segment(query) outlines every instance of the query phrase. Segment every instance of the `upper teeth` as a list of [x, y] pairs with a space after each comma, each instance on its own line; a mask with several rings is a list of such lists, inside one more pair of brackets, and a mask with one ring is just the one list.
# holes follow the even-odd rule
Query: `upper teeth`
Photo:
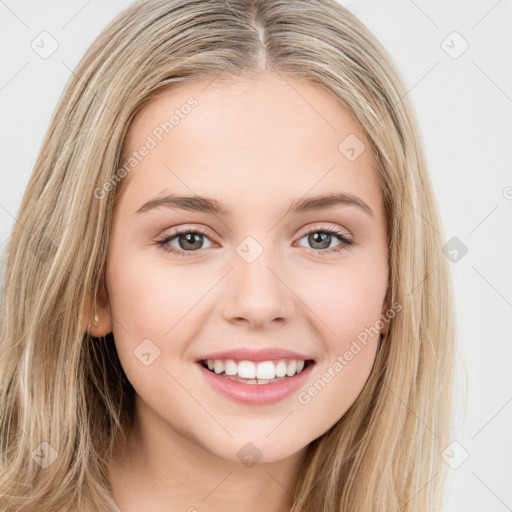
[[207, 360], [208, 368], [218, 374], [225, 372], [228, 375], [237, 375], [242, 378], [253, 379], [262, 379], [269, 380], [278, 377], [283, 377], [286, 375], [290, 377], [302, 371], [305, 364], [305, 360], [287, 360], [254, 362], [247, 360], [237, 362], [231, 359], [225, 360]]

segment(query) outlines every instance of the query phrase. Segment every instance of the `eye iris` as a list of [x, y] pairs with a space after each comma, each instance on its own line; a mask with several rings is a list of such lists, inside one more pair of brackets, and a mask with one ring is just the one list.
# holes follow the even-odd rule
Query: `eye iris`
[[[328, 248], [330, 245], [332, 235], [331, 235], [327, 233], [320, 232], [316, 232], [310, 233], [308, 236], [308, 242], [311, 243], [314, 248]], [[316, 243], [320, 243], [320, 247], [315, 247], [314, 244]], [[320, 240], [316, 239], [320, 238]], [[326, 242], [327, 239], [327, 244]]]
[[[179, 241], [180, 247], [183, 249], [193, 249], [191, 250], [200, 249], [201, 247], [202, 241], [201, 237], [204, 236], [198, 233], [183, 233], [185, 234], [180, 234], [178, 239]], [[194, 245], [192, 246], [194, 247], [183, 247], [183, 243], [190, 244]], [[195, 237], [197, 237], [200, 239], [194, 241]]]

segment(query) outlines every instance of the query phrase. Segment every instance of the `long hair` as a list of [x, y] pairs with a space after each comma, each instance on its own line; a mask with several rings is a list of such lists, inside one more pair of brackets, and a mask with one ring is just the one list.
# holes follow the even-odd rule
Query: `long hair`
[[115, 437], [133, 420], [134, 392], [119, 362], [111, 333], [100, 339], [90, 336], [81, 320], [83, 311], [94, 309], [97, 294], [104, 281], [105, 260], [113, 211], [123, 182], [120, 170], [124, 137], [135, 114], [166, 86], [230, 73], [233, 77], [269, 71], [314, 82], [338, 98], [361, 128], [378, 163], [378, 175], [383, 194], [388, 228], [390, 304], [400, 304], [400, 312], [392, 319], [363, 390], [344, 416], [329, 430], [309, 444], [293, 496], [293, 512], [433, 512], [441, 509], [445, 465], [440, 453], [450, 441], [455, 330], [451, 275], [442, 249], [443, 233], [429, 177], [416, 118], [400, 73], [382, 45], [354, 15], [333, 0], [145, 0], [134, 3], [118, 15], [93, 42], [70, 77], [51, 120], [6, 249], [0, 332], [0, 511], [19, 512], [96, 509], [111, 512], [115, 510], [108, 478], [108, 463]]

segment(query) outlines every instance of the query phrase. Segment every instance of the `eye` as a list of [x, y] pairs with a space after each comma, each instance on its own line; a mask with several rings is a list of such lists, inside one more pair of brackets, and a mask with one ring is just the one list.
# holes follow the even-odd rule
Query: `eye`
[[[312, 249], [327, 253], [336, 253], [341, 251], [348, 246], [354, 245], [354, 240], [345, 233], [338, 229], [333, 227], [327, 227], [315, 226], [304, 232], [302, 238], [307, 238], [307, 242], [312, 245]], [[332, 248], [331, 243], [337, 238], [340, 242], [342, 242]]]
[[[156, 241], [157, 246], [167, 252], [182, 256], [188, 257], [192, 256], [194, 252], [207, 248], [203, 246], [204, 238], [210, 240], [208, 233], [200, 229], [184, 228], [175, 228], [172, 235], [167, 235]], [[308, 230], [303, 232], [302, 231], [300, 240], [307, 237], [307, 242], [312, 245], [311, 250], [323, 253], [337, 253], [349, 246], [354, 245], [354, 240], [349, 236], [337, 228], [331, 227], [314, 226]], [[331, 244], [336, 238], [341, 242], [333, 248]], [[171, 245], [173, 242], [179, 246]]]
[[[158, 246], [167, 252], [175, 254], [179, 256], [192, 256], [191, 252], [194, 252], [204, 248], [202, 238], [204, 237], [208, 238], [208, 234], [201, 230], [200, 229], [188, 229], [175, 229], [173, 235], [167, 235], [156, 242]], [[178, 244], [178, 249], [169, 244], [174, 241]]]

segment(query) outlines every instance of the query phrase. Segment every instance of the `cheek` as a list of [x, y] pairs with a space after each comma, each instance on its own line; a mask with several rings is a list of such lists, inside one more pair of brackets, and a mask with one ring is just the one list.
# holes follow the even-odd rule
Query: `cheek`
[[184, 266], [177, 266], [173, 269], [161, 262], [148, 263], [137, 257], [130, 257], [126, 251], [123, 256], [116, 257], [113, 252], [111, 261], [117, 263], [106, 266], [109, 285], [110, 304], [114, 327], [114, 336], [120, 359], [127, 373], [129, 369], [139, 368], [139, 362], [133, 356], [138, 353], [138, 347], [144, 342], [150, 352], [154, 351], [158, 356], [151, 365], [152, 368], [168, 366], [176, 356], [185, 350], [184, 345], [193, 333], [196, 318], [206, 301], [204, 297], [215, 282], [215, 277], [210, 274], [202, 277], [200, 273], [187, 271]]
[[387, 286], [387, 268], [377, 266], [370, 270], [362, 267], [349, 269], [340, 267], [330, 274], [318, 275], [314, 286], [304, 295], [306, 304], [316, 315], [316, 326], [324, 344], [324, 355], [315, 369], [315, 376], [310, 386], [303, 389], [297, 396], [297, 401], [310, 418], [317, 418], [312, 425], [316, 436], [325, 433], [326, 425], [330, 427], [341, 418], [356, 400], [367, 381], [374, 363], [380, 331], [375, 325], [380, 316]]
[[[183, 266], [178, 265], [172, 270], [165, 262], [165, 258], [156, 259], [145, 258], [143, 254], [130, 254], [129, 247], [125, 252], [119, 251], [112, 253], [107, 270], [110, 284], [109, 289], [111, 301], [112, 316], [126, 327], [126, 331], [133, 332], [137, 335], [150, 336], [161, 339], [198, 299], [198, 295], [201, 291], [197, 285], [197, 278], [185, 271]], [[158, 251], [152, 247], [149, 251]]]
[[360, 393], [369, 375], [374, 362], [378, 342], [380, 338], [380, 329], [377, 323], [381, 315], [388, 282], [388, 271], [386, 259], [380, 257], [361, 259], [354, 263], [332, 267], [329, 272], [318, 273], [314, 281], [315, 285], [304, 289], [304, 300], [309, 308], [316, 314], [316, 325], [324, 344], [325, 353], [317, 369], [318, 387], [312, 393], [319, 392], [322, 396], [315, 403], [333, 403], [333, 418], [337, 418], [350, 406]]
[[[345, 350], [345, 346], [365, 330], [375, 325], [381, 314], [387, 287], [387, 266], [376, 262], [372, 265], [351, 265], [334, 267], [328, 272], [320, 272], [316, 274], [313, 286], [304, 287], [304, 302], [319, 319], [319, 328], [329, 342], [330, 349]], [[372, 338], [378, 340], [378, 335]]]
[[185, 326], [185, 322], [179, 320], [185, 315], [183, 294], [169, 287], [169, 283], [156, 268], [118, 260], [118, 264], [111, 268], [110, 275], [111, 312], [113, 317], [113, 332], [117, 352], [125, 374], [139, 395], [148, 403], [162, 399], [163, 390], [169, 389], [173, 382], [165, 370], [170, 367], [170, 363], [183, 349], [179, 340], [186, 340], [182, 330]]

